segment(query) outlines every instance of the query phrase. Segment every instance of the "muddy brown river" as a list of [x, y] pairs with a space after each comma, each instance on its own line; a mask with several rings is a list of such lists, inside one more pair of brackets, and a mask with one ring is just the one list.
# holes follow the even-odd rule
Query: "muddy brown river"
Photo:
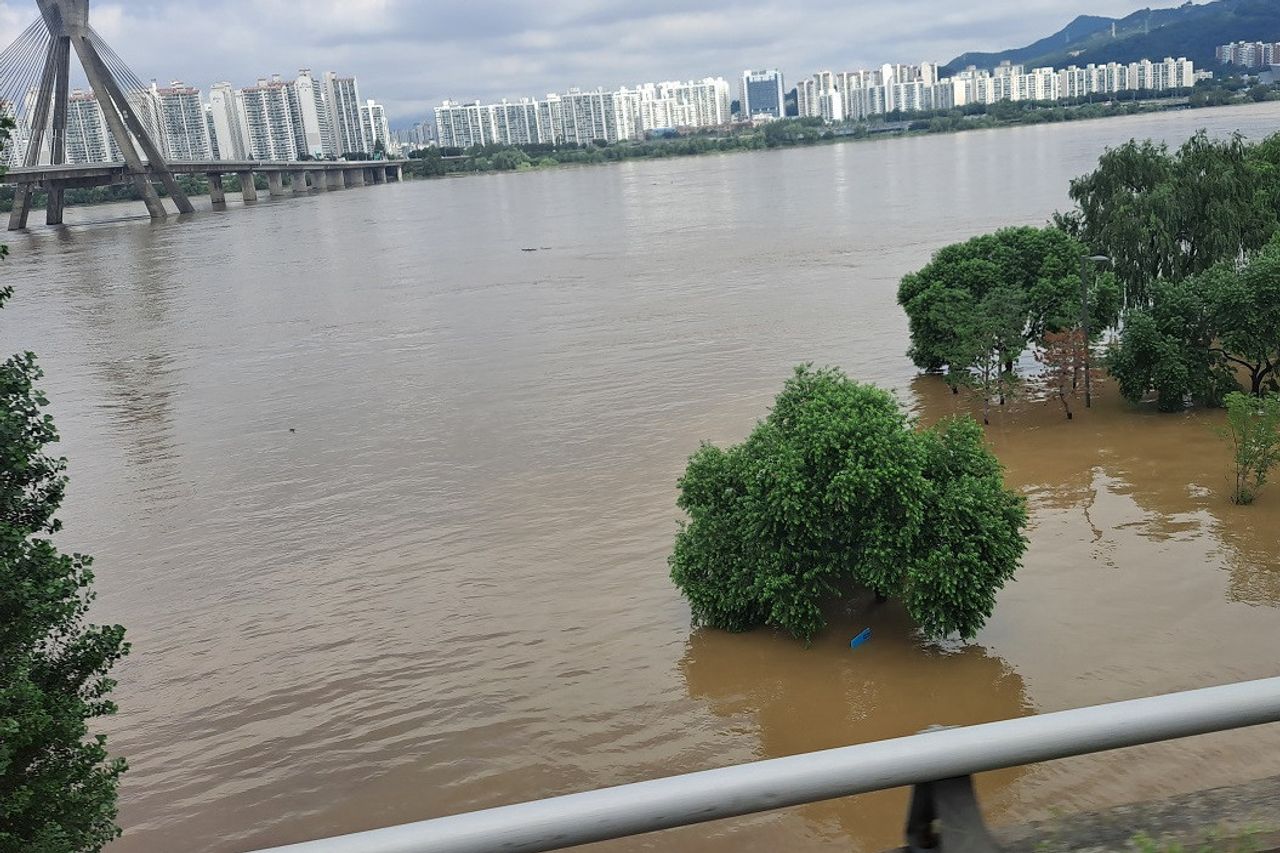
[[[941, 648], [922, 642], [897, 608], [848, 601], [811, 648], [766, 631], [737, 635], [694, 629], [665, 565], [677, 523], [675, 480], [700, 439], [741, 440], [799, 361], [840, 365], [856, 378], [891, 388], [925, 421], [970, 404], [912, 370], [895, 284], [942, 245], [1007, 224], [1040, 223], [1065, 204], [1067, 179], [1089, 169], [1105, 145], [1143, 136], [1179, 141], [1198, 128], [1258, 137], [1280, 127], [1280, 103], [1071, 124], [382, 186], [199, 213], [191, 221], [150, 225], [133, 205], [71, 210], [74, 227], [12, 236], [2, 275], [18, 292], [0, 317], [2, 350], [37, 349], [71, 466], [63, 544], [97, 556], [97, 619], [126, 623], [135, 651], [118, 669], [120, 714], [104, 726], [131, 766], [120, 791], [124, 836], [109, 851], [236, 851], [721, 765], [909, 734], [933, 724], [969, 724], [1280, 673], [1280, 482], [1243, 509], [1228, 503], [1228, 460], [1211, 412], [1164, 415], [1126, 405], [1104, 386], [1094, 409], [1067, 423], [1054, 406], [1024, 399], [995, 414], [988, 435], [1031, 513], [1026, 563], [974, 644]], [[1280, 774], [1280, 725], [982, 775], [978, 789], [994, 822], [1008, 823]], [[604, 850], [880, 850], [898, 841], [907, 792], [893, 791], [601, 845]], [[847, 640], [869, 625], [874, 639], [852, 652]]]

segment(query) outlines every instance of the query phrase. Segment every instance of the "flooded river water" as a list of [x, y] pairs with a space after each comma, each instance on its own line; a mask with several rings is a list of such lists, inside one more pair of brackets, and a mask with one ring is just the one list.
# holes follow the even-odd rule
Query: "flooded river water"
[[[853, 377], [892, 388], [924, 420], [965, 404], [912, 369], [895, 285], [942, 245], [1007, 224], [1043, 223], [1107, 145], [1148, 136], [1179, 141], [1200, 127], [1258, 137], [1280, 127], [1280, 104], [1049, 126], [383, 186], [260, 203], [158, 225], [134, 219], [135, 205], [72, 210], [77, 226], [10, 237], [3, 273], [18, 293], [0, 317], [3, 350], [37, 349], [71, 466], [64, 545], [97, 555], [98, 619], [126, 623], [135, 651], [118, 669], [120, 715], [107, 723], [113, 749], [131, 760], [120, 794], [125, 835], [110, 851], [241, 850], [764, 757], [1280, 673], [1280, 484], [1246, 509], [1229, 504], [1227, 456], [1210, 412], [1165, 416], [1127, 406], [1105, 387], [1094, 409], [1067, 423], [1053, 406], [1022, 402], [994, 415], [988, 436], [1031, 509], [1026, 563], [974, 645], [942, 650], [922, 643], [897, 609], [852, 601], [811, 648], [763, 630], [739, 636], [695, 629], [665, 566], [677, 523], [675, 481], [701, 438], [727, 443], [744, 437], [798, 361], [840, 365]], [[979, 790], [995, 822], [1013, 822], [1280, 773], [1280, 726], [983, 775]], [[880, 850], [898, 840], [907, 792], [895, 791], [603, 845], [609, 850]], [[873, 641], [851, 653], [848, 637], [870, 625]]]

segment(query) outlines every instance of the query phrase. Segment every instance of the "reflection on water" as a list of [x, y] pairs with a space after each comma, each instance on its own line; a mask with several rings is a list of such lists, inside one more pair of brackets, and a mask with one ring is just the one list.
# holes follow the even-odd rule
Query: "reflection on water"
[[[740, 636], [704, 629], [693, 632], [680, 667], [691, 697], [706, 703], [729, 730], [758, 743], [757, 756], [773, 757], [915, 734], [933, 726], [966, 725], [1032, 714], [1021, 677], [1003, 661], [976, 645], [949, 651], [921, 644], [902, 609], [891, 604], [878, 607], [870, 597], [862, 597], [808, 649], [774, 632], [758, 631]], [[892, 791], [818, 804], [803, 809], [806, 818], [825, 827], [832, 844], [856, 840], [859, 850], [880, 851], [900, 842], [900, 827], [905, 817], [906, 791]], [[979, 792], [987, 809], [999, 818], [1008, 802], [1010, 787], [1025, 770], [1013, 770], [983, 775]], [[864, 627], [872, 628], [872, 640], [856, 649], [849, 649], [848, 639]]]
[[[135, 652], [119, 669], [121, 714], [109, 723], [113, 747], [131, 759], [120, 795], [125, 836], [111, 851], [239, 850], [915, 731], [1276, 674], [1280, 644], [1280, 486], [1247, 509], [1226, 502], [1227, 451], [1209, 429], [1217, 413], [1162, 416], [1130, 409], [1104, 386], [1097, 406], [1068, 424], [1055, 406], [1019, 400], [997, 414], [987, 434], [1031, 513], [1027, 562], [973, 647], [946, 651], [921, 644], [895, 607], [848, 601], [810, 649], [774, 634], [694, 631], [665, 564], [676, 526], [675, 481], [699, 440], [740, 441], [798, 362], [842, 365], [852, 377], [893, 389], [926, 422], [969, 404], [911, 368], [895, 285], [939, 246], [1009, 223], [1040, 223], [1065, 202], [1067, 179], [1088, 169], [1104, 145], [1135, 137], [1273, 130], [1280, 104], [761, 153], [401, 184], [207, 211], [182, 224], [122, 220], [135, 206], [69, 210], [99, 224], [14, 237], [4, 271], [18, 295], [0, 315], [2, 349], [36, 349], [71, 466], [63, 544], [97, 556], [97, 619], [126, 623]], [[1018, 820], [1280, 773], [1280, 732], [1263, 729], [983, 776], [978, 790], [998, 822]], [[879, 850], [897, 839], [907, 795], [897, 791], [605, 845], [615, 850]], [[847, 639], [869, 625], [873, 641], [852, 652]]]

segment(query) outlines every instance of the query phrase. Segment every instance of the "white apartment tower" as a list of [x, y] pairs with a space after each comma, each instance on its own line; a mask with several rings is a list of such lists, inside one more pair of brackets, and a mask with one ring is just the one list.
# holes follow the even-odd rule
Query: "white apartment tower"
[[153, 80], [150, 90], [153, 110], [161, 145], [170, 159], [181, 160], [208, 160], [212, 158], [212, 153], [200, 90], [175, 80], [169, 87], [158, 87]]
[[332, 119], [326, 101], [325, 87], [312, 76], [310, 69], [301, 69], [292, 87], [295, 113], [294, 121], [298, 152], [316, 158], [322, 158], [328, 155], [342, 153], [334, 150]]
[[66, 136], [66, 148], [67, 162], [74, 164], [91, 164], [122, 161], [122, 157], [114, 139], [110, 134], [100, 106], [92, 92], [75, 90], [68, 97]]
[[211, 87], [209, 98], [210, 118], [213, 128], [219, 160], [249, 160], [249, 142], [242, 105], [236, 92], [228, 82], [220, 82]]
[[384, 154], [391, 148], [392, 141], [384, 107], [371, 99], [360, 107], [362, 131], [368, 144], [367, 152], [372, 154], [380, 141]]
[[370, 152], [372, 145], [365, 137], [361, 120], [361, 103], [357, 82], [354, 77], [339, 77], [334, 71], [324, 73], [324, 92], [332, 128], [331, 146], [338, 156], [354, 152]]
[[289, 161], [297, 158], [295, 125], [290, 86], [276, 75], [270, 80], [260, 79], [257, 85], [241, 89], [238, 94], [238, 101], [247, 136], [249, 156], [254, 159], [276, 161]]

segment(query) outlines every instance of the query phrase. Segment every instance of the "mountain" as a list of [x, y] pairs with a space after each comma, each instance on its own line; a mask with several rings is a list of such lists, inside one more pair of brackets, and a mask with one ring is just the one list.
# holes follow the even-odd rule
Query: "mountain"
[[1280, 0], [1216, 0], [1199, 5], [1189, 2], [1177, 7], [1140, 10], [1122, 18], [1082, 15], [1054, 34], [1026, 46], [993, 53], [969, 52], [957, 57], [947, 64], [948, 71], [960, 70], [971, 65], [981, 68], [993, 68], [1003, 61], [1030, 67], [1112, 62], [1129, 62], [1145, 58], [1156, 60], [1168, 56], [1189, 58], [1199, 67], [1216, 68], [1215, 47], [1237, 40], [1280, 42]]

